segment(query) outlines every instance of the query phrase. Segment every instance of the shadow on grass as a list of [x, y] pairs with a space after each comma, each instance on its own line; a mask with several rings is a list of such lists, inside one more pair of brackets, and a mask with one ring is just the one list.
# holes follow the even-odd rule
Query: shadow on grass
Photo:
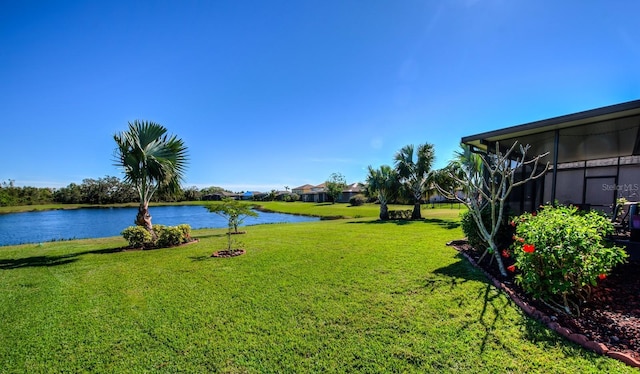
[[87, 251], [57, 256], [34, 256], [25, 258], [0, 260], [0, 270], [8, 270], [29, 267], [49, 267], [69, 264], [77, 261], [80, 256], [88, 254], [106, 254], [119, 252], [123, 251], [123, 248], [111, 248], [109, 249], [104, 249]]
[[199, 256], [192, 256], [188, 258], [195, 262], [203, 261], [211, 259], [212, 256], [208, 255], [203, 255]]
[[[495, 338], [496, 325], [502, 318], [504, 310], [509, 304], [509, 299], [500, 297], [501, 293], [495, 288], [483, 274], [472, 266], [459, 252], [456, 256], [459, 261], [442, 268], [436, 269], [433, 273], [445, 275], [451, 278], [451, 288], [463, 283], [470, 281], [475, 281], [484, 283], [483, 287], [479, 288], [475, 298], [482, 299], [482, 306], [479, 314], [477, 320], [464, 324], [461, 329], [462, 330], [469, 328], [471, 324], [479, 323], [484, 331], [480, 346], [480, 352], [484, 353], [486, 348], [487, 342]], [[464, 300], [460, 300], [460, 307]]]
[[417, 224], [422, 223], [436, 225], [443, 228], [448, 229], [455, 229], [460, 227], [460, 223], [456, 221], [450, 220], [446, 220], [434, 218], [424, 218], [426, 219], [412, 220], [380, 220], [380, 219], [369, 221], [353, 221], [347, 222], [353, 224], [391, 224], [400, 225]]
[[[464, 324], [461, 328], [461, 332], [478, 322], [484, 331], [480, 346], [480, 352], [484, 354], [488, 342], [499, 339], [494, 332], [499, 328], [498, 323], [503, 320], [506, 308], [519, 308], [506, 293], [494, 286], [492, 281], [480, 271], [461, 254], [457, 252], [456, 257], [459, 261], [444, 267], [434, 270], [433, 273], [451, 277], [451, 288], [469, 281], [478, 281], [485, 284], [477, 290], [476, 298], [482, 300], [482, 305], [476, 320]], [[582, 355], [581, 351], [567, 348], [578, 345], [564, 340], [557, 334], [533, 318], [523, 314], [522, 321], [518, 323], [524, 333], [523, 337], [533, 343], [546, 345], [550, 347], [564, 346], [563, 352], [567, 355], [573, 357]], [[585, 351], [588, 356], [597, 357], [595, 353]], [[459, 306], [462, 306], [464, 300], [460, 300]], [[505, 347], [506, 351], [512, 348]], [[426, 282], [428, 287], [430, 282]]]
[[198, 235], [194, 235], [193, 237], [197, 239], [212, 238], [217, 238], [226, 237], [227, 235], [227, 233], [225, 232], [223, 233], [216, 234]]

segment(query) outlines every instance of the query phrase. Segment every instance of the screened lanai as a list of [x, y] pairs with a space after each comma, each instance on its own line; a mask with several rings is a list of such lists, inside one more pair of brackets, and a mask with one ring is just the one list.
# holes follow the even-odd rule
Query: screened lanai
[[623, 197], [630, 201], [640, 201], [640, 100], [628, 102], [483, 133], [462, 138], [462, 143], [472, 146], [478, 152], [493, 152], [497, 141], [502, 149], [508, 147], [515, 141], [532, 146], [527, 153], [527, 158], [548, 152], [542, 163], [549, 162], [550, 167], [545, 176], [512, 192], [510, 205], [514, 213], [534, 210], [541, 204], [556, 201], [563, 204], [571, 204], [612, 214], [617, 198]]

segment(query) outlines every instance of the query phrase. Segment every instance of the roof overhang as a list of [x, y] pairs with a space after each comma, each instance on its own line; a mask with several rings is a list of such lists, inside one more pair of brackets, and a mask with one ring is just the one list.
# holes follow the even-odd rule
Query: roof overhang
[[510, 127], [502, 129], [464, 137], [461, 140], [462, 143], [469, 145], [481, 150], [486, 151], [487, 147], [503, 140], [511, 139], [573, 127], [591, 123], [627, 117], [640, 114], [640, 100], [637, 100], [623, 103], [580, 112]]

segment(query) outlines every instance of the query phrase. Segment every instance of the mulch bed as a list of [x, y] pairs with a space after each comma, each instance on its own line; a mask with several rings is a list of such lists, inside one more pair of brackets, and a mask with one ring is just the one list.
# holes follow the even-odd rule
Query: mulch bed
[[[599, 282], [592, 292], [592, 299], [581, 306], [581, 316], [570, 316], [558, 313], [539, 301], [529, 298], [514, 281], [512, 273], [505, 277], [500, 275], [495, 262], [490, 267], [487, 255], [481, 264], [477, 262], [482, 253], [476, 250], [462, 240], [450, 243], [473, 264], [481, 269], [495, 285], [501, 288], [528, 314], [537, 319], [567, 338], [589, 349], [621, 360], [635, 367], [640, 367], [640, 262], [632, 261], [619, 266], [605, 279]], [[512, 259], [504, 259], [505, 267], [512, 264]]]
[[246, 251], [242, 249], [233, 249], [231, 250], [222, 250], [214, 252], [211, 257], [224, 258], [239, 256], [246, 253]]

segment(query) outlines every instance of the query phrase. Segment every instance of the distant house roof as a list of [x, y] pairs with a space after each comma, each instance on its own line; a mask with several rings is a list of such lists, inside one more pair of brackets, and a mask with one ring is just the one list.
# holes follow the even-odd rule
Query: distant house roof
[[359, 183], [354, 183], [349, 185], [342, 191], [345, 192], [361, 192], [361, 187]]
[[307, 184], [297, 187], [296, 187], [291, 190], [303, 190], [312, 188], [313, 186], [309, 184]]

